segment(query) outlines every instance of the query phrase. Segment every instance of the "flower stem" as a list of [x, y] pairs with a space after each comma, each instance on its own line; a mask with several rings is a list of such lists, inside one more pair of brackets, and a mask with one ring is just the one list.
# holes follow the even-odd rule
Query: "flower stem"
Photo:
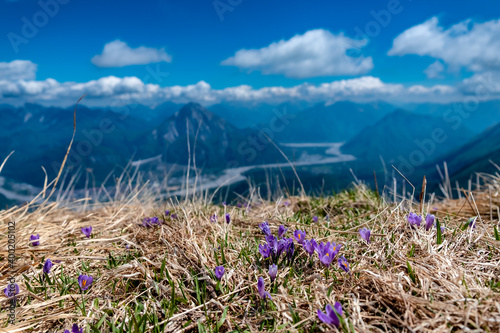
[[86, 316], [86, 312], [85, 303], [83, 290], [81, 290], [82, 301], [83, 311], [84, 316]]

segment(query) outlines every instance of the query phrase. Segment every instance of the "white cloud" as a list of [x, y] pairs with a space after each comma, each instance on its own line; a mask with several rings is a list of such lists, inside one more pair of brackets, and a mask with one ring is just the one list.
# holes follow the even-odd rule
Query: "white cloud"
[[30, 61], [24, 60], [15, 60], [10, 62], [0, 62], [0, 80], [5, 80], [9, 81], [16, 80], [34, 80], [36, 77], [37, 65]]
[[171, 62], [172, 58], [170, 55], [165, 52], [164, 48], [158, 49], [146, 47], [142, 46], [134, 49], [130, 48], [126, 43], [119, 40], [115, 40], [105, 45], [102, 53], [93, 57], [91, 60], [93, 64], [99, 67], [121, 67], [133, 65], [142, 65], [160, 62]]
[[259, 71], [265, 74], [281, 74], [293, 78], [305, 78], [321, 76], [354, 75], [368, 73], [373, 67], [372, 57], [352, 57], [346, 54], [349, 49], [358, 49], [366, 45], [367, 41], [350, 39], [342, 33], [336, 35], [326, 30], [317, 29], [308, 31], [301, 35], [296, 35], [288, 40], [282, 40], [259, 49], [243, 49], [236, 52], [234, 56], [225, 60], [220, 64], [228, 66], [234, 66], [251, 71]]
[[443, 77], [442, 73], [444, 70], [444, 65], [439, 61], [435, 61], [435, 62], [428, 66], [424, 71], [428, 79], [434, 79], [441, 78]]
[[423, 56], [429, 56], [444, 61], [451, 69], [456, 70], [463, 68], [476, 72], [496, 69], [500, 69], [500, 20], [493, 20], [482, 23], [475, 22], [471, 20], [461, 22], [446, 29], [440, 26], [436, 16], [423, 23], [415, 26], [405, 31], [394, 39], [392, 48], [387, 54], [401, 56], [409, 54], [413, 54]]

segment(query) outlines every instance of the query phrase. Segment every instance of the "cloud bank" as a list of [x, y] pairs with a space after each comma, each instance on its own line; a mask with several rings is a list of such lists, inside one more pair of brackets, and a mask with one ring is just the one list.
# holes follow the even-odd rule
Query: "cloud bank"
[[126, 43], [119, 40], [115, 40], [105, 45], [102, 53], [93, 57], [91, 61], [95, 66], [108, 68], [113, 67], [121, 67], [133, 65], [144, 65], [152, 63], [165, 62], [171, 62], [172, 58], [170, 55], [165, 52], [164, 48], [160, 49], [150, 48], [142, 46], [134, 49], [129, 47]]
[[348, 49], [358, 49], [366, 45], [367, 41], [354, 40], [341, 33], [336, 35], [326, 30], [317, 29], [308, 31], [301, 35], [296, 35], [288, 40], [282, 40], [259, 49], [244, 49], [237, 51], [235, 55], [223, 61], [221, 65], [234, 66], [251, 71], [259, 71], [265, 74], [280, 74], [290, 78], [298, 78], [296, 79], [324, 76], [357, 75], [369, 72], [373, 67], [372, 57], [352, 57], [347, 55]]
[[213, 89], [206, 81], [200, 81], [195, 84], [183, 86], [172, 86], [162, 87], [156, 84], [147, 84], [136, 77], [121, 77], [109, 76], [83, 83], [73, 82], [59, 82], [53, 79], [48, 79], [39, 81], [31, 80], [20, 80], [14, 81], [0, 80], [0, 103], [19, 105], [28, 102], [54, 106], [66, 106], [73, 105], [77, 99], [87, 93], [85, 101], [88, 106], [114, 106], [132, 104], [141, 104], [152, 106], [168, 101], [177, 103], [198, 102], [204, 105], [210, 105], [222, 102], [249, 102], [277, 104], [289, 101], [323, 102], [330, 103], [342, 100], [361, 102], [384, 100], [392, 103], [397, 102], [424, 102], [449, 101], [457, 99], [457, 92], [454, 87], [439, 85], [428, 87], [418, 85], [406, 86], [400, 84], [386, 83], [378, 78], [370, 76], [334, 81], [317, 85], [305, 83], [291, 87], [274, 86], [257, 89], [247, 85], [243, 85], [221, 89]]

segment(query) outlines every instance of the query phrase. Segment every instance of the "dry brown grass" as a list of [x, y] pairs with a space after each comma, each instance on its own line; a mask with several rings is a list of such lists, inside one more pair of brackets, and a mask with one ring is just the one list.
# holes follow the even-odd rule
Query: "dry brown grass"
[[[234, 220], [228, 225], [221, 221], [225, 209], [196, 199], [180, 204], [169, 203], [157, 204], [149, 195], [132, 195], [117, 201], [92, 207], [83, 211], [80, 203], [69, 207], [56, 203], [39, 207], [29, 206], [0, 211], [0, 227], [1, 285], [3, 289], [12, 273], [21, 287], [15, 325], [6, 326], [6, 298], [2, 297], [0, 319], [4, 331], [61, 332], [77, 322], [80, 326], [94, 325], [105, 316], [100, 332], [112, 331], [108, 322], [120, 323], [131, 320], [129, 309], [138, 310], [138, 304], [144, 305], [137, 316], [157, 314], [159, 325], [148, 321], [146, 329], [137, 331], [152, 332], [155, 326], [164, 328], [166, 332], [197, 331], [200, 327], [212, 332], [227, 307], [227, 316], [219, 331], [327, 331], [331, 329], [317, 319], [316, 311], [336, 301], [342, 302], [349, 327], [359, 332], [500, 331], [500, 242], [494, 239], [493, 226], [498, 224], [498, 216], [489, 212], [498, 211], [500, 186], [493, 178], [490, 186], [469, 196], [470, 205], [465, 199], [426, 203], [426, 210], [437, 209], [437, 214], [446, 227], [443, 244], [437, 244], [435, 227], [427, 233], [423, 227], [416, 231], [408, 227], [405, 209], [419, 209], [418, 203], [412, 207], [406, 199], [396, 204], [383, 203], [364, 186], [327, 198], [293, 197], [289, 206], [253, 197], [251, 209], [226, 207]], [[257, 277], [264, 276], [269, 291], [270, 285], [267, 269], [258, 252], [257, 244], [265, 241], [257, 225], [267, 219], [274, 234], [281, 223], [289, 228], [288, 237], [297, 229], [306, 230], [308, 238], [343, 243], [342, 253], [350, 262], [352, 275], [348, 275], [333, 265], [328, 276], [315, 255], [313, 265], [309, 266], [306, 254], [299, 245], [293, 266], [279, 266], [276, 292], [272, 292], [273, 302], [266, 305], [259, 301], [256, 285]], [[95, 280], [86, 296], [87, 316], [83, 316], [71, 299], [81, 300], [78, 288], [74, 285], [62, 297], [57, 289], [49, 289], [47, 297], [41, 287], [34, 293], [28, 291], [24, 282], [40, 287], [33, 277], [39, 276], [43, 259], [60, 260], [53, 268], [54, 273], [76, 278], [85, 264]], [[16, 220], [17, 260], [14, 273], [7, 266], [7, 221]], [[159, 215], [167, 208], [179, 215], [177, 219], [168, 219], [161, 227], [145, 228], [139, 224], [144, 217]], [[221, 249], [224, 253], [226, 273], [222, 281], [223, 290], [218, 290], [212, 274], [217, 259], [222, 260]], [[479, 211], [481, 217], [475, 229], [460, 230], [459, 226]], [[372, 230], [372, 244], [365, 244], [356, 233], [364, 225]], [[117, 258], [126, 255], [125, 244], [130, 244], [130, 255], [115, 267], [108, 267], [109, 254]], [[28, 246], [29, 235], [40, 233], [40, 247]], [[81, 232], [80, 227], [93, 226], [93, 237], [87, 240]], [[217, 225], [209, 221], [213, 213], [220, 215]], [[313, 215], [321, 216], [318, 224], [310, 222]], [[331, 215], [329, 223], [321, 217]], [[174, 283], [174, 299], [170, 282]]]

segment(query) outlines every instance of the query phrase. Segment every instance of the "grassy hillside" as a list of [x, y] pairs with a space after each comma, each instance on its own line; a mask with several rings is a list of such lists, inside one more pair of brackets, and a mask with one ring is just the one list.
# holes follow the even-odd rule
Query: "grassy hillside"
[[[409, 211], [421, 213], [419, 204], [405, 199], [390, 204], [364, 186], [357, 186], [334, 196], [320, 197], [302, 196], [264, 200], [252, 189], [249, 196], [224, 205], [211, 205], [204, 195], [185, 201], [160, 201], [156, 187], [132, 187], [125, 184], [108, 203], [62, 202], [13, 208], [0, 211], [0, 256], [7, 258], [8, 222], [15, 220], [16, 259], [14, 269], [5, 264], [0, 268], [2, 288], [6, 286], [8, 277], [13, 276], [20, 289], [17, 300], [15, 325], [7, 324], [7, 297], [1, 299], [0, 321], [4, 331], [47, 332], [69, 330], [75, 324], [86, 332], [244, 332], [266, 331], [319, 332], [336, 330], [319, 319], [317, 311], [339, 302], [342, 308], [338, 329], [347, 332], [357, 331], [392, 332], [431, 331], [443, 332], [471, 330], [492, 332], [500, 330], [500, 267], [500, 242], [494, 237], [494, 227], [498, 222], [500, 179], [489, 178], [495, 192], [473, 193], [477, 206], [461, 201], [424, 201], [423, 209], [436, 214], [445, 230], [441, 236], [436, 234], [436, 227], [411, 229], [407, 217]], [[279, 225], [285, 226], [285, 253], [275, 259], [264, 259], [260, 250], [268, 241], [258, 225], [268, 220], [271, 234], [278, 236]], [[309, 256], [301, 242], [312, 238], [320, 242], [336, 242], [335, 251]], [[478, 206], [480, 215], [474, 228], [468, 228], [466, 223]], [[371, 229], [370, 244], [361, 238], [357, 230], [363, 227]], [[272, 283], [268, 272], [272, 260], [277, 264], [277, 277]], [[28, 246], [32, 234], [40, 234], [39, 246]], [[348, 273], [337, 263], [343, 257], [349, 265]], [[79, 275], [92, 276], [93, 282], [78, 282]], [[43, 271], [49, 258], [54, 263], [47, 275]], [[223, 266], [226, 272], [221, 277], [215, 273], [217, 266]], [[88, 238], [82, 231], [83, 227], [93, 227]], [[259, 292], [258, 278], [263, 278], [265, 288]], [[335, 258], [330, 266], [323, 265], [331, 256]], [[146, 219], [152, 217], [158, 217], [162, 224]], [[296, 229], [306, 232], [299, 237]]]

